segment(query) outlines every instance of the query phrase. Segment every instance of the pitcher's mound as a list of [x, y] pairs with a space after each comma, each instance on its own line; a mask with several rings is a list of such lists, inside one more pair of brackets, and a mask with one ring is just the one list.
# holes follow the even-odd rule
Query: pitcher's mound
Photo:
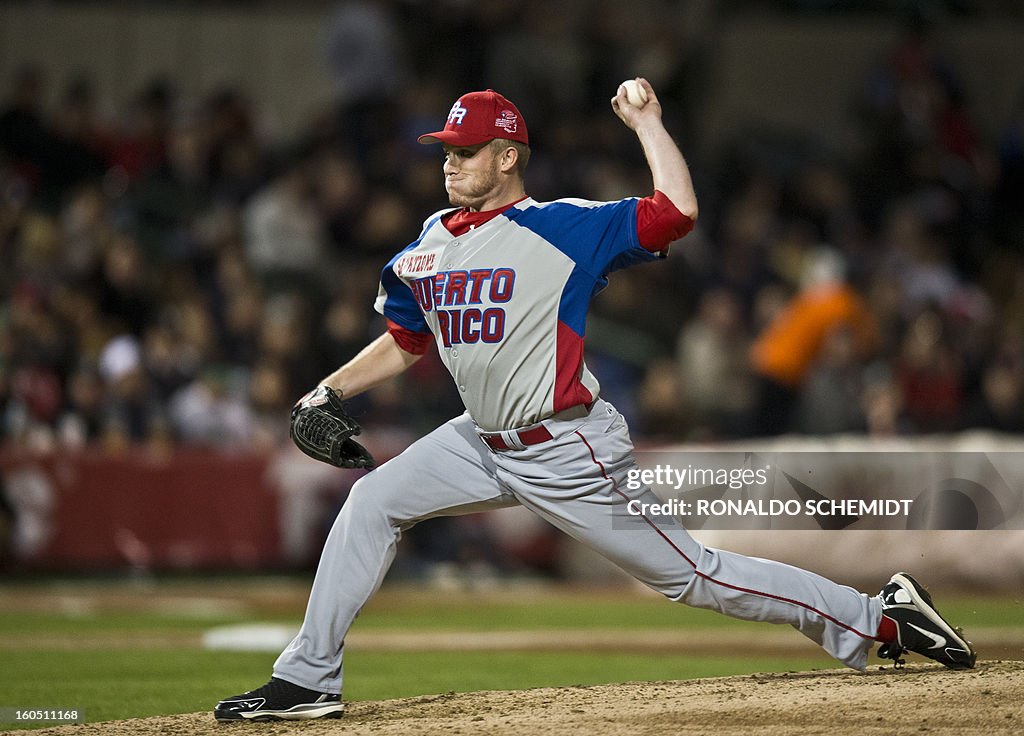
[[[87, 732], [120, 736], [238, 736], [242, 734], [363, 734], [377, 736], [422, 736], [428, 734], [478, 734], [520, 736], [578, 733], [596, 736], [711, 734], [718, 736], [803, 734], [908, 735], [1021, 734], [1024, 730], [1024, 661], [984, 661], [971, 671], [954, 672], [934, 664], [912, 664], [901, 670], [873, 665], [864, 675], [846, 669], [677, 681], [463, 693], [350, 704], [342, 720], [303, 723], [217, 724], [208, 712], [90, 724]], [[83, 726], [64, 726], [34, 732], [40, 734], [84, 734]]]

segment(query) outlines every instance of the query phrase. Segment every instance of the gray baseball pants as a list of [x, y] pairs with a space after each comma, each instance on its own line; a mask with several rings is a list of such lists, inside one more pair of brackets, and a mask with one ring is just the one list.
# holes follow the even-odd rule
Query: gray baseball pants
[[661, 500], [647, 487], [633, 491], [626, 488], [626, 475], [636, 465], [625, 420], [612, 405], [599, 399], [590, 410], [569, 410], [543, 422], [554, 439], [521, 449], [494, 452], [483, 443], [467, 413], [446, 423], [356, 483], [337, 518], [325, 544], [300, 632], [274, 663], [275, 676], [320, 692], [341, 693], [343, 644], [354, 618], [380, 585], [393, 560], [402, 531], [431, 517], [465, 514], [521, 504], [596, 551], [671, 600], [741, 619], [792, 625], [847, 666], [863, 671], [881, 618], [880, 600], [793, 566], [708, 548], [693, 539], [675, 516], [635, 516], [626, 510], [629, 499], [656, 505]]

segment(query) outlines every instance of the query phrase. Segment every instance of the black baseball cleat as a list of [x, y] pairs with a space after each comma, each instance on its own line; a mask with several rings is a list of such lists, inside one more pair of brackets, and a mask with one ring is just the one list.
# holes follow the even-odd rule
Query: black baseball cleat
[[880, 657], [893, 659], [899, 667], [903, 663], [902, 654], [909, 651], [932, 659], [952, 669], [969, 669], [974, 667], [977, 655], [970, 642], [963, 638], [962, 632], [948, 624], [937, 611], [928, 592], [910, 575], [902, 572], [894, 575], [880, 594], [884, 615], [896, 624], [898, 640], [881, 645], [878, 651]]
[[304, 720], [322, 718], [341, 718], [345, 710], [340, 695], [322, 693], [304, 688], [284, 680], [272, 677], [268, 683], [257, 689], [221, 700], [213, 711], [215, 719], [222, 722], [237, 721]]

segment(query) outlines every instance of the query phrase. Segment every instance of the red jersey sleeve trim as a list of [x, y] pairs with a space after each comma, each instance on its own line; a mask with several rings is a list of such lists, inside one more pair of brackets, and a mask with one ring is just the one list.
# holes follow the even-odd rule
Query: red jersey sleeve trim
[[661, 252], [671, 243], [683, 237], [693, 229], [694, 224], [693, 220], [679, 211], [669, 197], [659, 190], [655, 190], [654, 195], [639, 199], [637, 205], [637, 232], [640, 245], [650, 252]]
[[424, 355], [433, 339], [433, 334], [418, 332], [403, 327], [389, 319], [386, 320], [388, 332], [392, 335], [397, 345], [406, 352], [416, 355]]

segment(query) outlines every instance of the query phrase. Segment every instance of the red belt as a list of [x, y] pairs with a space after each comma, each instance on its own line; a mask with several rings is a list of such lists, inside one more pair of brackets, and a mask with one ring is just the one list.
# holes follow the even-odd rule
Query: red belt
[[[530, 429], [518, 430], [510, 430], [507, 434], [516, 439], [520, 445], [527, 446], [539, 444], [554, 438], [545, 426], [541, 425]], [[480, 433], [481, 440], [493, 450], [500, 451], [514, 449], [513, 445], [508, 444], [502, 434], [506, 433], [496, 432], [492, 433]]]

